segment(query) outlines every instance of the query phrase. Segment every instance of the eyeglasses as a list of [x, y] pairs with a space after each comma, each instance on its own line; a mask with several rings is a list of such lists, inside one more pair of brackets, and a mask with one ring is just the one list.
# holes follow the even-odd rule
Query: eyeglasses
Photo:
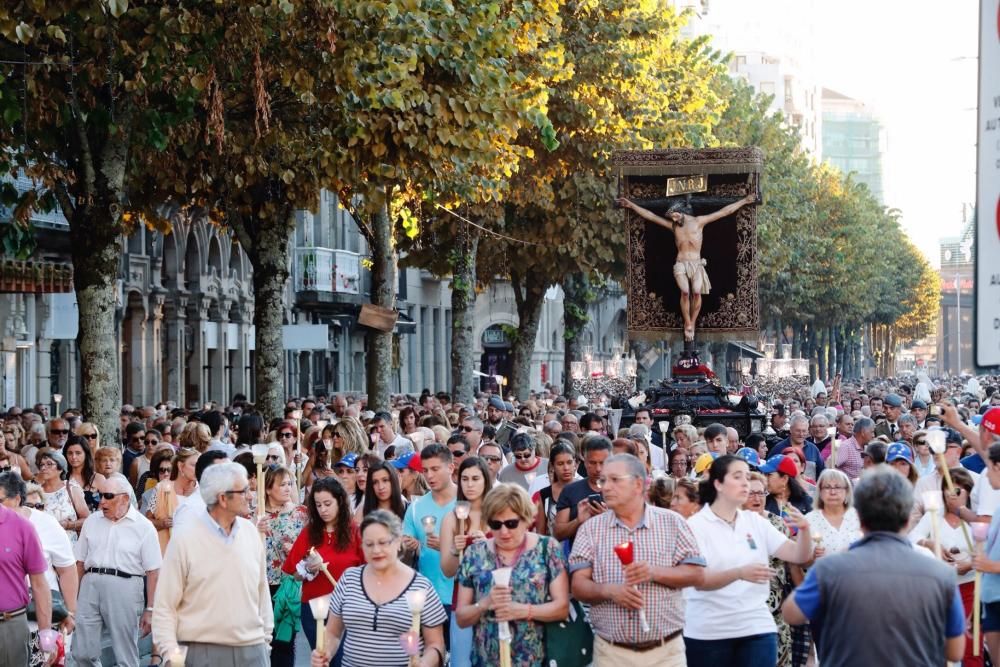
[[279, 438], [285, 439], [288, 438], [293, 438], [294, 434], [290, 432], [281, 432], [283, 433], [279, 433]]
[[146, 439], [145, 442], [148, 445], [154, 445], [159, 444], [160, 440], [153, 438], [151, 439]]
[[390, 538], [392, 539], [374, 541], [374, 542], [367, 541], [363, 542], [364, 549], [368, 550], [372, 550], [377, 547], [381, 549], [386, 549], [390, 547], [396, 540], [395, 538]]
[[159, 474], [169, 474], [171, 471], [171, 467], [167, 466], [169, 467], [163, 467], [159, 468]]
[[84, 433], [86, 434], [81, 434], [81, 437], [92, 440], [94, 440], [98, 438], [98, 434], [96, 433]]
[[24, 506], [39, 511], [44, 511], [45, 507], [44, 503], [24, 503]]
[[230, 490], [223, 492], [223, 495], [241, 495], [246, 496], [251, 488], [249, 486], [241, 490]]
[[488, 455], [479, 457], [490, 463], [498, 463], [501, 461], [501, 457], [493, 455]]
[[461, 430], [466, 433], [470, 433], [478, 430], [470, 426], [464, 426], [460, 428], [462, 429]]
[[7, 472], [11, 470], [13, 466], [9, 465], [4, 465], [6, 466], [0, 466], [0, 472]]
[[70, 431], [68, 430], [70, 429], [51, 429], [49, 432], [54, 435], [68, 435]]
[[121, 492], [115, 493], [105, 492], [99, 494], [102, 499], [107, 500], [112, 500], [118, 496], [129, 495], [126, 493]]
[[751, 491], [748, 493], [749, 497], [766, 497], [767, 493], [764, 491]]
[[820, 487], [820, 491], [832, 491], [843, 492], [847, 490], [847, 487], [838, 485], [825, 485]]
[[534, 455], [532, 452], [523, 452], [519, 454], [513, 454], [513, 458], [524, 461], [530, 460]]
[[38, 469], [49, 469], [58, 468], [58, 465], [54, 461], [50, 460], [45, 460], [38, 464]]
[[492, 531], [498, 531], [501, 527], [505, 527], [509, 530], [513, 530], [517, 528], [522, 521], [520, 518], [515, 518], [502, 521], [492, 519], [487, 522], [487, 524]]

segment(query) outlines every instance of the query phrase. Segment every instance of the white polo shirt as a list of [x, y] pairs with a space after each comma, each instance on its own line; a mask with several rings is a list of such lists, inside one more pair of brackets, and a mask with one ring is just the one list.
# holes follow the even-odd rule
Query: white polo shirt
[[129, 510], [122, 519], [112, 523], [100, 510], [92, 514], [85, 520], [75, 547], [75, 554], [77, 561], [83, 562], [85, 568], [113, 568], [132, 575], [142, 575], [146, 572], [160, 568], [162, 559], [157, 532], [153, 524], [130, 505]]
[[994, 489], [986, 472], [984, 472], [975, 482], [970, 497], [972, 509], [977, 515], [993, 516], [1000, 505], [1000, 489]]
[[49, 566], [45, 574], [45, 578], [51, 590], [60, 590], [58, 579], [53, 567], [66, 567], [75, 566], [76, 562], [72, 545], [66, 532], [52, 515], [42, 511], [31, 509], [29, 519], [39, 537], [46, 560]]
[[[770, 587], [769, 583], [754, 583], [738, 580], [719, 589], [711, 591], [699, 591], [692, 587], [683, 589], [686, 604], [684, 636], [701, 640], [729, 639], [776, 632], [776, 625], [767, 605]], [[707, 505], [688, 520], [709, 570], [727, 570], [754, 563], [766, 565], [778, 549], [789, 540], [766, 519], [755, 512], [739, 510], [734, 528], [720, 518]]]

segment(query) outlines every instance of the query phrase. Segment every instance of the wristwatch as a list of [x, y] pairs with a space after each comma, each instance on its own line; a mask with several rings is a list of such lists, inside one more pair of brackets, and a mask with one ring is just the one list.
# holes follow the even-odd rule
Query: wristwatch
[[152, 613], [153, 612], [153, 608], [151, 607], [146, 607], [144, 611]]

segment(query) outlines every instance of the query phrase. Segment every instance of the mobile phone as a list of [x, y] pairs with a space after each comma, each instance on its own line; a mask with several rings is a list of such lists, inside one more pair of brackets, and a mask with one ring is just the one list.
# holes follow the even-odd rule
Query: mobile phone
[[588, 496], [587, 499], [592, 505], [603, 505], [604, 503], [603, 496], [599, 493], [593, 493]]

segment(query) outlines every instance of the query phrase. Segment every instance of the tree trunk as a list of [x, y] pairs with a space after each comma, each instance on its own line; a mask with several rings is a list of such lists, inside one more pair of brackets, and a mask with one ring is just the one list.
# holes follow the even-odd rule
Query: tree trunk
[[511, 351], [511, 373], [507, 393], [516, 396], [522, 401], [527, 400], [530, 388], [530, 370], [546, 287], [529, 275], [522, 277], [519, 272], [511, 270], [511, 284], [514, 292], [519, 321], [517, 334], [514, 339]]
[[[289, 237], [294, 230], [293, 213], [290, 209], [279, 217], [258, 220], [253, 226], [256, 231], [252, 250], [248, 253], [253, 270], [255, 343], [255, 360], [254, 369], [256, 389], [255, 407], [267, 419], [283, 417], [286, 398], [284, 383], [285, 375], [285, 355], [282, 330], [283, 322], [283, 295], [289, 275]], [[224, 401], [230, 397], [216, 397]]]
[[589, 277], [582, 273], [565, 275], [562, 285], [564, 295], [564, 387], [563, 392], [567, 396], [573, 393], [573, 384], [570, 372], [571, 362], [582, 360], [582, 348], [580, 335], [589, 320], [588, 305], [592, 302]]
[[477, 228], [464, 224], [459, 228], [456, 246], [457, 250], [452, 267], [452, 339], [451, 350], [452, 372], [452, 400], [467, 405], [474, 403], [474, 345], [473, 334], [477, 256], [480, 233]]
[[88, 176], [60, 188], [60, 203], [70, 224], [70, 242], [80, 326], [78, 336], [81, 364], [82, 409], [86, 420], [96, 423], [106, 444], [120, 442], [118, 417], [122, 403], [118, 366], [118, 352], [116, 330], [116, 282], [123, 250], [121, 244], [121, 222], [124, 181], [128, 148], [127, 139], [120, 134], [110, 136], [100, 152], [91, 146], [92, 163], [78, 169]]
[[828, 329], [824, 327], [819, 330], [817, 338], [817, 378], [825, 382], [828, 375], [828, 362], [827, 353], [828, 349], [827, 345]]
[[[372, 304], [390, 309], [395, 308], [397, 281], [397, 257], [392, 238], [392, 230], [387, 208], [388, 204], [384, 204], [372, 217], [371, 226], [374, 242], [370, 248], [373, 263], [371, 292], [370, 299]], [[367, 404], [369, 410], [390, 410], [390, 402], [392, 366], [392, 344], [393, 334], [370, 330], [367, 335], [368, 350], [367, 361]]]

